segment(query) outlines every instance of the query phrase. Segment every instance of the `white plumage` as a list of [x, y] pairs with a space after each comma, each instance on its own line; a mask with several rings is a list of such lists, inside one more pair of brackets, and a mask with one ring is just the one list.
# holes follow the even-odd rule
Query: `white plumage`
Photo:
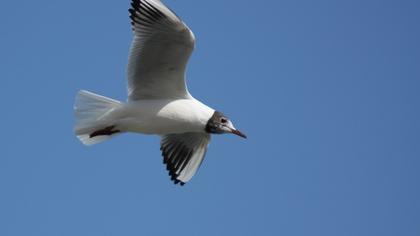
[[125, 132], [131, 132], [161, 135], [161, 148], [165, 163], [173, 182], [183, 184], [191, 179], [198, 169], [205, 155], [210, 138], [210, 133], [232, 133], [246, 137], [234, 128], [231, 122], [220, 113], [209, 107], [192, 97], [188, 91], [185, 81], [185, 71], [188, 60], [193, 50], [195, 41], [193, 33], [176, 15], [158, 0], [133, 0], [129, 10], [134, 34], [130, 52], [127, 70], [128, 90], [128, 101], [125, 103], [83, 90], [79, 92], [76, 98], [75, 111], [77, 120], [75, 128], [76, 135], [84, 144], [89, 145], [98, 143]]

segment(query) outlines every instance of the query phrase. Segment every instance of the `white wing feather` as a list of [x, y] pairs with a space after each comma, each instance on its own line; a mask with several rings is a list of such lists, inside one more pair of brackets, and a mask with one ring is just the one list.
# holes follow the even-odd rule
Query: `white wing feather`
[[130, 17], [132, 20], [132, 28], [134, 32], [134, 36], [131, 47], [127, 71], [128, 85], [128, 94], [129, 100], [171, 98], [191, 98], [185, 82], [185, 71], [188, 60], [193, 50], [195, 41], [193, 34], [187, 26], [170, 10], [159, 1], [155, 0], [133, 0], [130, 12]]
[[203, 161], [210, 139], [210, 134], [204, 133], [183, 133], [181, 134], [171, 134], [162, 136], [161, 143], [161, 148], [164, 159], [164, 164], [166, 164], [169, 174], [174, 182], [182, 185], [189, 181], [195, 174]]

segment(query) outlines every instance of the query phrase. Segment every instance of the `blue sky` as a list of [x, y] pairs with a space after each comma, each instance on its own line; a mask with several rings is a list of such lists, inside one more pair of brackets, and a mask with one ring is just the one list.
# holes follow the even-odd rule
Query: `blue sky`
[[326, 1], [294, 0], [276, 1], [222, 1], [166, 0], [167, 4], [183, 18], [195, 33], [197, 45], [188, 67], [189, 89], [194, 96], [231, 117], [237, 127], [249, 135], [247, 141], [231, 135], [214, 137], [202, 167], [192, 181], [182, 187], [173, 185], [169, 180], [160, 155], [158, 137], [132, 134], [124, 135], [92, 147], [85, 147], [73, 135], [74, 118], [72, 108], [75, 95], [79, 89], [85, 89], [121, 100], [126, 100], [125, 70], [131, 35], [127, 10], [130, 1], [81, 1], [23, 0], [0, 2], [0, 70], [1, 86], [0, 221], [0, 235], [84, 236], [103, 235], [315, 235], [323, 236], [420, 235], [420, 111], [420, 26], [419, 2], [406, 0], [396, 1]]

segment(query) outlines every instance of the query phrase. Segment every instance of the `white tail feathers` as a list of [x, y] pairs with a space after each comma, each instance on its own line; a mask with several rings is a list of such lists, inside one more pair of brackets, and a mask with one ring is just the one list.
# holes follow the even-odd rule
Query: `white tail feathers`
[[122, 103], [116, 100], [99, 95], [85, 90], [82, 90], [77, 94], [75, 103], [74, 108], [76, 119], [76, 124], [74, 130], [76, 135], [80, 140], [80, 141], [86, 145], [91, 145], [107, 140], [119, 132], [112, 132], [108, 135], [91, 135], [99, 130], [104, 129], [110, 131], [111, 126], [114, 126], [113, 120], [111, 115], [114, 110], [122, 105]]

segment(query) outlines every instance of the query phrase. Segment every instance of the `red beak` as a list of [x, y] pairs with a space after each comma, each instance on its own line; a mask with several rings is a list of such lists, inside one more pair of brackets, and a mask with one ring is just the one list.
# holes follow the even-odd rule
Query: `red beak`
[[247, 137], [247, 136], [238, 130], [233, 129], [232, 128], [231, 133], [239, 136], [246, 139]]

